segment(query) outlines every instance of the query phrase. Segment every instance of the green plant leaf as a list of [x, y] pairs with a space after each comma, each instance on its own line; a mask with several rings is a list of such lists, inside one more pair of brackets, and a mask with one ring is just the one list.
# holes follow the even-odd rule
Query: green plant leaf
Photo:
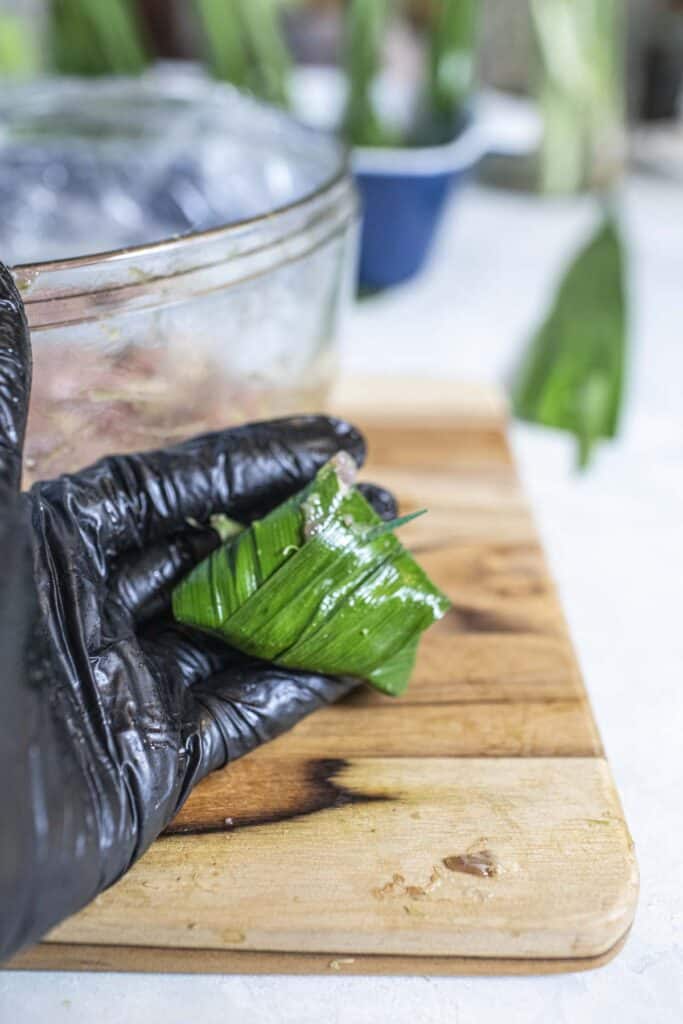
[[565, 193], [577, 191], [593, 184], [604, 188], [619, 172], [623, 163], [623, 119], [624, 89], [622, 59], [625, 4], [620, 0], [529, 0], [529, 12], [537, 59], [536, 88], [543, 120], [543, 133], [539, 154], [539, 184], [543, 192]]
[[248, 57], [245, 45], [241, 3], [237, 0], [194, 0], [206, 40], [210, 67], [215, 77], [229, 82], [238, 87], [247, 87], [249, 79]]
[[55, 68], [62, 73], [79, 75], [140, 74], [149, 62], [136, 9], [131, 0], [53, 0], [50, 5], [52, 58]]
[[280, 4], [275, 0], [194, 0], [207, 43], [210, 67], [215, 77], [230, 82], [237, 87], [247, 89], [264, 100], [283, 106], [287, 105], [287, 81], [292, 63], [280, 23]]
[[176, 620], [221, 636], [240, 651], [290, 667], [361, 678], [387, 693], [396, 695], [404, 691], [413, 665], [420, 633], [444, 614], [450, 604], [398, 540], [393, 531], [415, 515], [385, 524], [351, 482], [355, 468], [349, 456], [340, 455], [327, 464], [307, 488], [229, 540], [180, 583], [173, 594], [173, 609]]
[[36, 36], [25, 16], [23, 18], [18, 14], [0, 12], [0, 75], [23, 76], [35, 73], [39, 66], [40, 60]]
[[397, 141], [382, 122], [373, 102], [372, 87], [381, 66], [384, 37], [389, 14], [389, 0], [351, 0], [346, 15], [345, 30], [344, 62], [348, 83], [348, 97], [343, 122], [343, 134], [349, 143], [358, 146], [384, 146], [393, 144]]
[[478, 0], [437, 0], [433, 5], [428, 38], [427, 84], [414, 141], [421, 145], [441, 143], [451, 141], [462, 123], [466, 104], [472, 91], [474, 76], [474, 64], [479, 4]]
[[616, 435], [622, 402], [626, 357], [626, 304], [622, 244], [615, 219], [608, 213], [593, 237], [571, 264], [559, 286], [552, 308], [533, 339], [519, 370], [512, 392], [513, 411], [519, 418], [570, 431], [578, 441], [578, 462], [581, 467], [588, 465], [594, 445], [599, 438], [610, 438]]

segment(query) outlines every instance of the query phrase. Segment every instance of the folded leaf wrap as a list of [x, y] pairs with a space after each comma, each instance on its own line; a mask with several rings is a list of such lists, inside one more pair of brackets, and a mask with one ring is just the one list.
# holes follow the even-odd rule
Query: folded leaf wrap
[[173, 593], [173, 609], [176, 620], [220, 636], [242, 652], [289, 667], [362, 678], [386, 693], [397, 695], [404, 691], [412, 671], [420, 633], [446, 612], [450, 603], [392, 533], [402, 520], [385, 524], [353, 484], [356, 469], [351, 457], [341, 452], [323, 467], [309, 486], [232, 538], [192, 571]]

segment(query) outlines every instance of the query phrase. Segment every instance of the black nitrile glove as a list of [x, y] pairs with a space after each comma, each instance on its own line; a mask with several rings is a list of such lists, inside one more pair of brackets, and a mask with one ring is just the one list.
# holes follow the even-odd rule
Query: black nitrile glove
[[[0, 265], [0, 662], [2, 674], [0, 714], [0, 780], [3, 790], [0, 850], [0, 961], [35, 940], [122, 875], [171, 820], [200, 778], [285, 731], [306, 714], [346, 693], [354, 682], [277, 668], [239, 655], [219, 642], [174, 625], [167, 611], [173, 584], [219, 542], [212, 529], [188, 527], [188, 519], [204, 524], [217, 511], [248, 522], [303, 486], [334, 452], [346, 449], [359, 463], [364, 457], [364, 439], [348, 424], [323, 417], [301, 417], [252, 425], [199, 437], [170, 450], [107, 458], [79, 473], [36, 484], [29, 493], [19, 494], [23, 440], [31, 377], [30, 343], [22, 305], [9, 273]], [[365, 493], [388, 518], [395, 513], [392, 498], [374, 488]]]

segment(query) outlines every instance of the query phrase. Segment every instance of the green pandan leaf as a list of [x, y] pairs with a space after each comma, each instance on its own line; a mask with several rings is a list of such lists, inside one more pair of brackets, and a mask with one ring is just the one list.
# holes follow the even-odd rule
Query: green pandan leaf
[[623, 395], [626, 359], [627, 325], [623, 249], [616, 220], [609, 214], [603, 220], [596, 233], [571, 264], [560, 284], [552, 308], [533, 339], [517, 374], [512, 395], [514, 413], [520, 418], [569, 431], [576, 436], [579, 466], [586, 466], [596, 441], [616, 436]]
[[393, 531], [415, 515], [385, 524], [353, 484], [356, 466], [343, 452], [324, 466], [308, 487], [229, 540], [180, 583], [173, 595], [173, 612], [178, 621], [218, 635], [243, 652], [293, 668], [360, 677], [386, 693], [398, 695], [407, 687], [421, 632], [444, 614], [450, 603], [400, 543]]

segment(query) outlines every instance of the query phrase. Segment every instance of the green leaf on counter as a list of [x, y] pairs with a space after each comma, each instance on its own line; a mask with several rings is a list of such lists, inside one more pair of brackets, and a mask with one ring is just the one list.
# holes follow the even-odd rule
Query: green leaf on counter
[[566, 430], [574, 434], [578, 442], [577, 460], [580, 467], [587, 466], [597, 440], [616, 436], [623, 394], [626, 357], [626, 304], [622, 242], [614, 216], [606, 215], [594, 236], [573, 261], [560, 284], [552, 308], [533, 339], [513, 386], [512, 401], [514, 413], [522, 419]]
[[394, 696], [402, 693], [407, 685], [421, 632], [444, 614], [450, 603], [400, 543], [393, 531], [415, 515], [385, 524], [354, 485], [355, 463], [343, 452], [325, 465], [308, 487], [235, 536], [192, 571], [173, 593], [173, 609], [176, 620], [220, 636], [242, 652], [285, 666], [329, 674], [355, 676]]

